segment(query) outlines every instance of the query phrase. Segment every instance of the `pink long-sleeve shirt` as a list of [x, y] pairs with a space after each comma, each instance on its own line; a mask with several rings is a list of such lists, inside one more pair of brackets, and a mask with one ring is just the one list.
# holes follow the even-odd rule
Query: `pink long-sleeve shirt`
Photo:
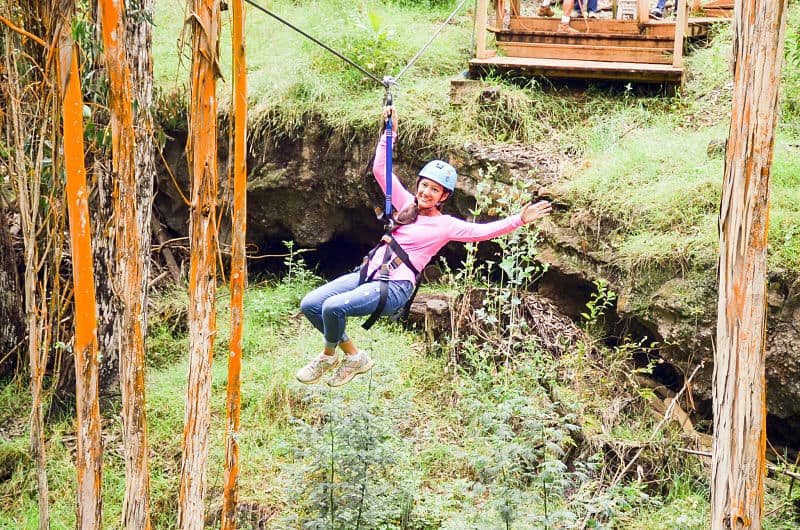
[[[509, 233], [524, 224], [519, 213], [507, 218], [487, 223], [472, 223], [447, 215], [429, 216], [419, 215], [414, 223], [398, 227], [393, 233], [395, 240], [406, 252], [417, 270], [421, 271], [438, 251], [450, 241], [473, 242], [491, 239]], [[385, 193], [386, 189], [386, 138], [383, 134], [377, 146], [373, 168], [374, 176]], [[405, 188], [396, 175], [392, 173], [392, 205], [398, 211], [402, 210], [415, 196]], [[390, 272], [390, 280], [407, 280], [415, 283], [415, 274], [407, 266], [403, 265]], [[370, 262], [368, 269], [369, 273], [379, 268], [383, 261], [384, 255], [389, 249], [387, 244], [385, 251], [376, 253]]]

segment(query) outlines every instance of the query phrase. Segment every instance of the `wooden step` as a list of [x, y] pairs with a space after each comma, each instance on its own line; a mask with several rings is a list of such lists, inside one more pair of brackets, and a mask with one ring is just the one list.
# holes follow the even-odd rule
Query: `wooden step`
[[[636, 21], [607, 19], [594, 19], [572, 18], [570, 24], [573, 28], [583, 32], [592, 33], [620, 35], [642, 35], [666, 37], [672, 37], [675, 33], [675, 21], [651, 21], [641, 24]], [[533, 32], [540, 31], [556, 32], [560, 21], [558, 18], [522, 17], [512, 16], [510, 19], [509, 30], [514, 32], [523, 31]]]
[[703, 13], [708, 17], [719, 19], [731, 19], [733, 16], [733, 9], [726, 8], [722, 7], [721, 8], [711, 7], [703, 7]]
[[711, 0], [706, 2], [702, 3], [701, 8], [704, 9], [715, 8], [719, 8], [733, 10], [735, 4], [734, 0]]
[[669, 49], [583, 45], [565, 44], [530, 43], [503, 43], [498, 42], [497, 46], [505, 52], [508, 57], [566, 59], [590, 61], [636, 63], [673, 64], [673, 49]]
[[517, 31], [504, 30], [495, 32], [496, 43], [507, 43], [511, 42], [526, 43], [565, 44], [603, 46], [614, 46], [648, 48], [672, 48], [674, 44], [674, 36], [657, 36], [633, 34], [620, 34], [588, 33], [572, 34], [547, 31]]
[[677, 85], [682, 82], [683, 68], [665, 64], [652, 64], [625, 62], [611, 62], [563, 59], [504, 57], [495, 56], [487, 59], [471, 59], [469, 65], [470, 75], [478, 76], [488, 72], [501, 73], [512, 71], [523, 72], [528, 75], [567, 79], [628, 81]]

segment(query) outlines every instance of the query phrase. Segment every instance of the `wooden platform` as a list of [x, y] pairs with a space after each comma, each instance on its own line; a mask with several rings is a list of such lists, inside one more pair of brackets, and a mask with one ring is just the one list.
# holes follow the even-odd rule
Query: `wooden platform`
[[617, 80], [659, 84], [677, 85], [681, 83], [684, 68], [675, 67], [670, 64], [652, 64], [629, 62], [582, 60], [521, 57], [495, 57], [483, 59], [471, 59], [469, 67], [470, 75], [479, 76], [491, 72], [498, 73], [523, 72], [527, 75], [566, 79], [601, 80]]
[[[643, 17], [647, 21], [606, 19], [572, 19], [570, 26], [581, 33], [558, 33], [559, 18], [511, 16], [507, 28], [498, 28], [487, 24], [483, 27], [495, 36], [495, 51], [486, 49], [469, 63], [469, 72], [474, 78], [485, 74], [513, 72], [531, 76], [570, 79], [627, 81], [657, 84], [680, 85], [683, 80], [682, 52], [685, 39], [695, 39], [707, 35], [711, 25], [723, 21], [717, 17], [686, 18], [685, 2], [681, 1], [684, 11], [680, 22], [675, 19], [655, 20], [647, 19], [645, 10]], [[729, 2], [732, 0], [712, 0], [718, 2]]]

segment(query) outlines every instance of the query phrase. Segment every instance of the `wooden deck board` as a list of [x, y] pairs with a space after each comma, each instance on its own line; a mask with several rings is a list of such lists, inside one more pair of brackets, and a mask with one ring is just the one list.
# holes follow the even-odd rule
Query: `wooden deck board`
[[625, 80], [641, 82], [679, 84], [684, 70], [671, 65], [623, 62], [609, 62], [563, 59], [506, 57], [494, 57], [486, 59], [471, 59], [470, 64], [470, 74], [477, 75], [492, 70], [506, 71], [515, 70], [523, 71], [531, 75], [539, 75], [548, 77], [570, 79], [601, 80]]
[[673, 48], [654, 48], [560, 44], [536, 43], [503, 43], [497, 42], [498, 48], [503, 49], [508, 57], [539, 58], [566, 59], [588, 61], [615, 62], [620, 63], [635, 63], [672, 64], [673, 60]]
[[495, 32], [496, 43], [542, 43], [551, 44], [576, 45], [614, 46], [648, 48], [673, 48], [674, 36], [659, 36], [624, 34], [610, 34], [592, 33], [570, 34], [551, 32], [516, 32], [505, 30]]
[[[727, 20], [713, 17], [690, 17], [684, 31], [677, 27], [675, 19], [651, 20], [642, 23], [630, 20], [572, 18], [570, 26], [582, 33], [575, 34], [557, 33], [559, 18], [525, 17], [511, 16], [509, 28], [488, 28], [495, 36], [497, 49], [503, 51], [506, 55], [471, 60], [469, 66], [472, 76], [492, 71], [512, 71], [529, 75], [568, 79], [611, 80], [674, 84], [682, 83], [684, 70], [680, 65], [680, 55], [673, 57], [677, 39], [701, 38], [708, 33], [710, 26]], [[734, 0], [713, 0], [723, 4]]]
[[[571, 27], [582, 32], [619, 35], [638, 35], [669, 36], [674, 35], [674, 21], [651, 21], [640, 25], [637, 21], [608, 19], [591, 19], [573, 18], [570, 23]], [[509, 31], [527, 31], [531, 32], [540, 31], [556, 32], [561, 19], [555, 18], [527, 17], [512, 16], [510, 20]]]

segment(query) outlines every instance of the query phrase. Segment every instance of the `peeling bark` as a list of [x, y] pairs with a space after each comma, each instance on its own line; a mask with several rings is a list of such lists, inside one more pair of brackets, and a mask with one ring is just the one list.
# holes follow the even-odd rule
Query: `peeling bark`
[[19, 285], [18, 265], [7, 224], [8, 215], [6, 206], [2, 203], [3, 199], [0, 196], [0, 379], [14, 371], [14, 367], [25, 358], [20, 352], [24, 351], [24, 331], [23, 318], [21, 310], [23, 306]]
[[102, 447], [98, 394], [98, 349], [96, 333], [97, 324], [94, 280], [83, 140], [83, 108], [76, 48], [73, 41], [69, 22], [73, 6], [67, 0], [62, 0], [60, 13], [63, 18], [59, 23], [57, 60], [62, 101], [65, 176], [71, 247], [74, 290], [74, 311], [75, 331], [73, 347], [75, 359], [77, 426], [77, 527], [81, 529], [100, 529], [102, 525], [102, 499], [101, 495]]
[[193, 0], [191, 14], [193, 54], [187, 151], [192, 185], [190, 223], [190, 263], [188, 319], [189, 333], [189, 367], [183, 439], [178, 519], [181, 530], [201, 530], [204, 525], [204, 504], [206, 492], [206, 468], [208, 452], [208, 431], [210, 420], [211, 367], [216, 329], [215, 312], [217, 228], [216, 223], [216, 204], [218, 176], [217, 163], [217, 121], [216, 79], [218, 72], [219, 0]]
[[115, 252], [114, 269], [114, 293], [119, 298], [120, 316], [113, 334], [118, 344], [119, 372], [122, 395], [122, 417], [126, 480], [123, 508], [123, 524], [125, 528], [150, 529], [148, 450], [146, 415], [144, 332], [143, 309], [143, 257], [141, 251], [141, 228], [139, 224], [139, 210], [138, 183], [135, 168], [135, 142], [130, 65], [127, 54], [127, 32], [125, 24], [125, 7], [122, 0], [100, 0], [99, 5], [106, 68], [109, 80], [109, 105], [112, 133], [112, 162], [114, 182], [113, 235]]
[[734, 22], [734, 92], [719, 221], [720, 244], [717, 341], [713, 379], [714, 423], [711, 500], [712, 508], [711, 529], [758, 529], [762, 527], [766, 444], [765, 357], [767, 245], [770, 174], [774, 147], [774, 132], [778, 116], [780, 74], [782, 66], [787, 0], [744, 0], [736, 3]]
[[233, 216], [231, 274], [230, 286], [231, 296], [231, 337], [229, 346], [225, 454], [225, 474], [221, 529], [226, 530], [236, 530], [237, 485], [239, 469], [239, 452], [238, 441], [240, 424], [242, 339], [244, 319], [243, 298], [247, 275], [245, 255], [246, 229], [246, 140], [247, 118], [247, 87], [244, 36], [244, 17], [243, 0], [233, 0], [232, 6], [233, 10], [232, 50], [234, 70], [233, 77], [234, 108], [233, 147]]
[[[0, 307], [1, 326], [11, 325], [16, 331], [21, 351], [26, 351], [29, 364], [32, 401], [30, 419], [30, 439], [31, 455], [36, 464], [39, 529], [46, 530], [50, 527], [49, 508], [49, 488], [46, 467], [46, 453], [43, 411], [43, 379], [48, 357], [48, 321], [46, 283], [37, 283], [41, 269], [40, 248], [36, 234], [46, 230], [47, 221], [40, 215], [39, 205], [41, 200], [42, 182], [41, 178], [45, 145], [52, 140], [53, 124], [49, 119], [54, 99], [41, 70], [35, 65], [44, 60], [45, 48], [29, 49], [25, 55], [17, 53], [25, 45], [6, 31], [3, 41], [3, 70], [5, 74], [2, 86], [4, 105], [8, 114], [3, 123], [6, 144], [13, 147], [14, 156], [7, 159], [6, 170], [11, 179], [17, 201], [24, 249], [24, 305], [17, 302], [15, 309]], [[0, 275], [16, 273], [16, 260], [7, 252], [10, 248], [7, 238], [5, 212], [0, 207], [0, 238], [3, 242], [0, 251]], [[9, 293], [20, 297], [18, 282], [6, 276], [0, 283], [0, 296], [6, 301]], [[24, 26], [29, 26], [43, 18], [36, 8], [30, 6], [21, 15]], [[23, 308], [27, 334], [27, 348], [25, 348], [25, 324], [14, 324], [13, 310], [18, 314]], [[0, 338], [0, 356], [11, 343]], [[8, 20], [12, 15], [4, 6], [3, 14]], [[28, 90], [29, 96], [23, 99], [23, 87]], [[27, 142], [33, 148], [28, 151], [25, 147]]]

